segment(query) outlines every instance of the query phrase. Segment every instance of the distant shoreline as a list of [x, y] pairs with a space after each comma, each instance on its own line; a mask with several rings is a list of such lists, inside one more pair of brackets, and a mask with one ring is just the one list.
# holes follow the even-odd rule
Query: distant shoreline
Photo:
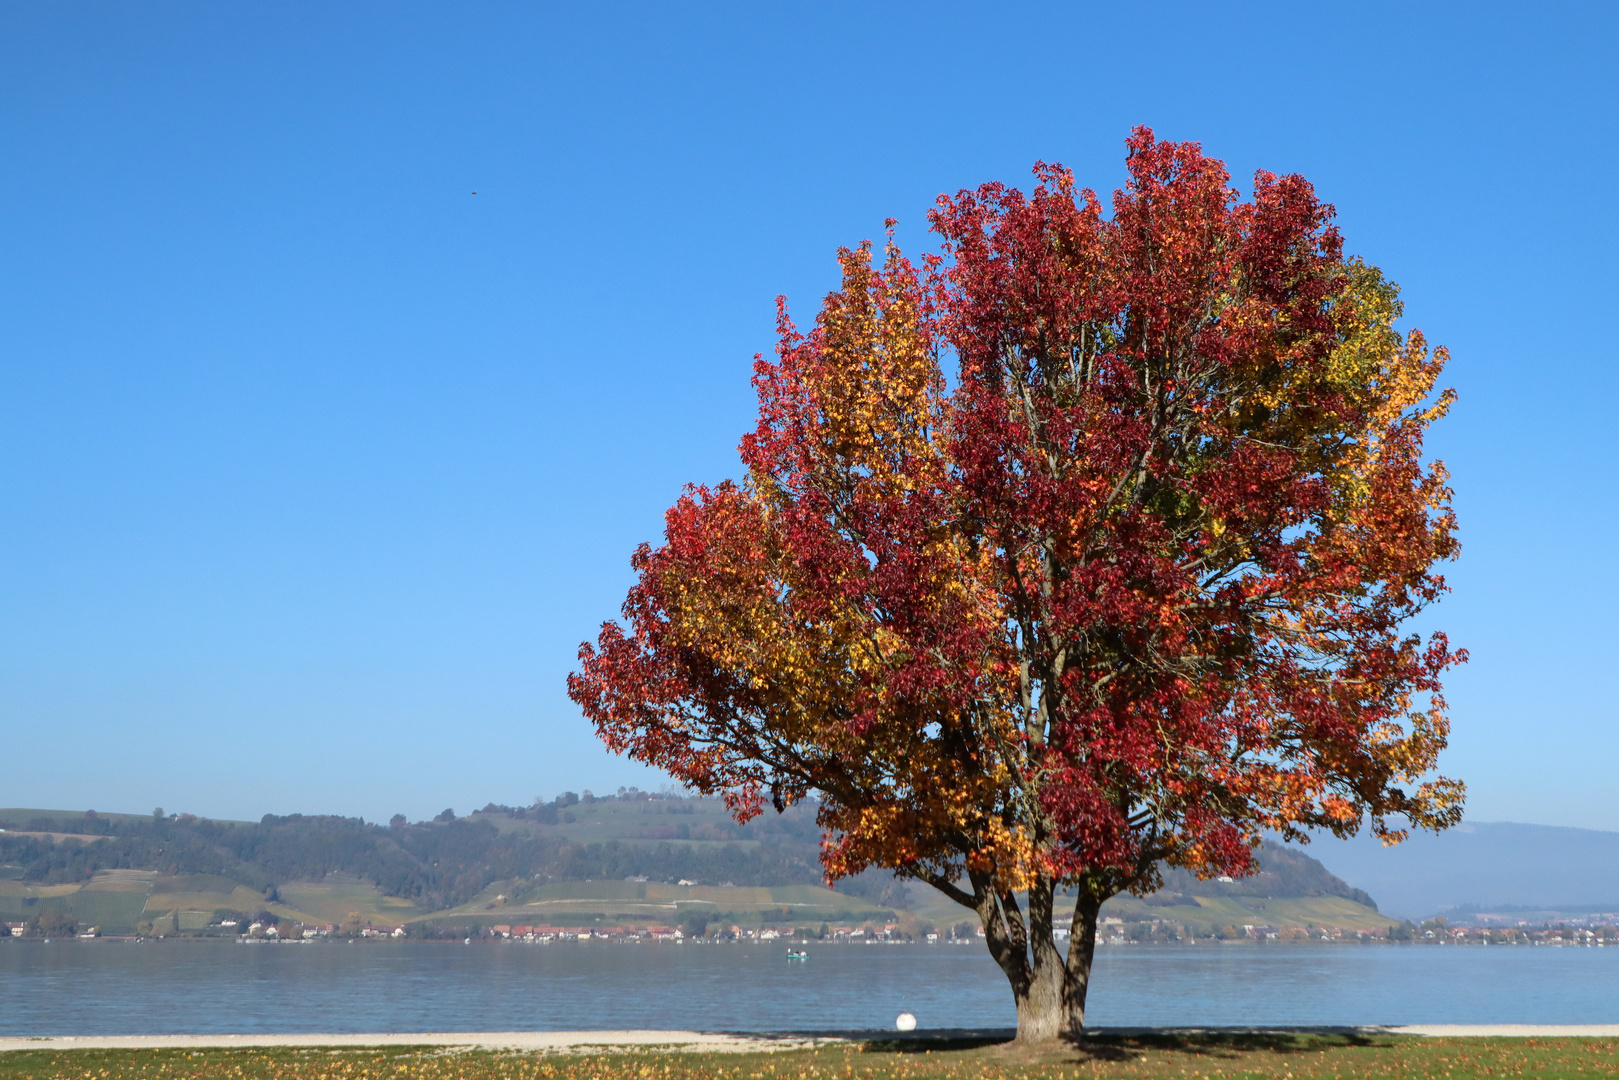
[[[151, 936], [99, 934], [92, 938], [0, 938], [0, 946], [106, 944], [200, 944], [231, 943], [256, 946], [315, 946], [359, 945], [368, 948], [432, 945], [450, 947], [569, 947], [609, 945], [666, 947], [725, 946], [769, 949], [775, 943], [752, 940], [703, 940], [673, 941], [636, 937], [600, 937], [591, 939], [529, 940], [480, 936], [467, 939], [441, 938], [313, 938], [278, 940], [261, 938], [176, 935]], [[1464, 946], [1470, 948], [1497, 947], [1605, 948], [1602, 940], [1539, 940], [1500, 942], [1477, 940], [1390, 940], [1381, 938], [1329, 940], [1316, 939], [1284, 940], [1229, 939], [1213, 940], [1200, 938], [1195, 941], [1097, 941], [1097, 949], [1319, 948], [1378, 947], [1432, 948]], [[900, 940], [875, 940], [859, 941], [810, 939], [802, 942], [784, 937], [779, 940], [812, 949], [884, 947], [941, 948], [969, 948], [982, 945], [977, 941], [934, 943]]]

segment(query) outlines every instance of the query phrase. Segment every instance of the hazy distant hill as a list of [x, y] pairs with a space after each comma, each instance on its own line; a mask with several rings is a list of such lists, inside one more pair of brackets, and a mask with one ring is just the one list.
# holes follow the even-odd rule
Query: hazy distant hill
[[1571, 911], [1582, 909], [1619, 910], [1619, 832], [1509, 823], [1466, 823], [1439, 835], [1416, 832], [1403, 844], [1387, 849], [1366, 836], [1349, 841], [1319, 840], [1308, 847], [1307, 852], [1348, 882], [1377, 896], [1383, 913], [1416, 920], [1462, 906], [1532, 908]]

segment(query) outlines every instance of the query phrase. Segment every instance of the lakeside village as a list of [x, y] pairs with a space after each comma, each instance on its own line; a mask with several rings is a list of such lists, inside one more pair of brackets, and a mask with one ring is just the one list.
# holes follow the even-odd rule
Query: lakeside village
[[[212, 939], [233, 938], [247, 944], [310, 944], [325, 940], [451, 940], [540, 944], [589, 942], [702, 944], [783, 942], [852, 945], [974, 945], [985, 936], [983, 927], [963, 920], [942, 933], [925, 924], [907, 928], [898, 923], [786, 928], [727, 926], [700, 916], [681, 925], [579, 927], [499, 924], [456, 928], [450, 932], [420, 927], [347, 924], [307, 925], [266, 915], [257, 919], [223, 917], [204, 923], [199, 912], [178, 912], [158, 919], [135, 935], [103, 935], [97, 926], [82, 927], [54, 912], [29, 921], [0, 923], [11, 938], [139, 941], [170, 938]], [[1510, 917], [1484, 915], [1475, 919], [1484, 925], [1453, 925], [1444, 915], [1418, 924], [1407, 922], [1382, 929], [1356, 931], [1333, 927], [1277, 927], [1250, 924], [1223, 927], [1211, 935], [1195, 934], [1182, 924], [1154, 919], [1135, 921], [1104, 917], [1098, 933], [1098, 945], [1255, 945], [1289, 943], [1590, 947], [1619, 946], [1619, 913], [1605, 913], [1536, 926], [1521, 918], [1513, 926], [1490, 926], [1487, 922]], [[1069, 928], [1059, 924], [1054, 933], [1059, 940], [1069, 937]]]

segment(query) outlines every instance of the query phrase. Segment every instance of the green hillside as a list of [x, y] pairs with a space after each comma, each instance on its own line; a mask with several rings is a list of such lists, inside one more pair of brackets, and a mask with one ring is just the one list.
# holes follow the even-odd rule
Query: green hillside
[[423, 927], [436, 925], [470, 927], [523, 924], [564, 927], [607, 926], [679, 926], [696, 916], [715, 922], [790, 927], [894, 921], [907, 915], [822, 886], [804, 884], [772, 887], [724, 886], [683, 886], [675, 883], [595, 882], [557, 882], [511, 895], [499, 894], [482, 897], [472, 903], [417, 920]]
[[[49, 912], [68, 916], [81, 928], [93, 927], [110, 934], [161, 931], [165, 919], [175, 920], [171, 932], [202, 932], [225, 912], [255, 917], [264, 912], [275, 918], [315, 924], [322, 921], [312, 913], [284, 903], [268, 901], [257, 891], [220, 877], [166, 877], [153, 870], [116, 869], [96, 871], [89, 880], [78, 884], [38, 885], [13, 879], [0, 881], [0, 921], [29, 921]], [[376, 888], [367, 885], [367, 892], [376, 897]]]
[[1180, 896], [1171, 904], [1155, 903], [1165, 897], [1156, 895], [1145, 900], [1131, 896], [1116, 897], [1103, 906], [1103, 916], [1132, 921], [1160, 920], [1193, 926], [1212, 933], [1225, 927], [1242, 927], [1249, 924], [1266, 925], [1281, 929], [1311, 926], [1340, 928], [1346, 930], [1383, 930], [1398, 923], [1372, 908], [1340, 896], [1237, 898], [1213, 896]]

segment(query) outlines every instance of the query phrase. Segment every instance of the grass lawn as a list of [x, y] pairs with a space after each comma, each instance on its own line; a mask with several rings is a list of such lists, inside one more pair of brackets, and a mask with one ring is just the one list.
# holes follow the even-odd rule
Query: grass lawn
[[1436, 1039], [1294, 1035], [1227, 1036], [1116, 1038], [1095, 1041], [1083, 1050], [1033, 1056], [1006, 1046], [881, 1044], [759, 1054], [666, 1052], [662, 1051], [533, 1054], [431, 1049], [115, 1050], [19, 1051], [0, 1053], [0, 1080], [280, 1080], [771, 1080], [1091, 1080], [1095, 1078], [1278, 1078], [1430, 1078], [1509, 1077], [1582, 1078], [1619, 1075], [1619, 1039]]

